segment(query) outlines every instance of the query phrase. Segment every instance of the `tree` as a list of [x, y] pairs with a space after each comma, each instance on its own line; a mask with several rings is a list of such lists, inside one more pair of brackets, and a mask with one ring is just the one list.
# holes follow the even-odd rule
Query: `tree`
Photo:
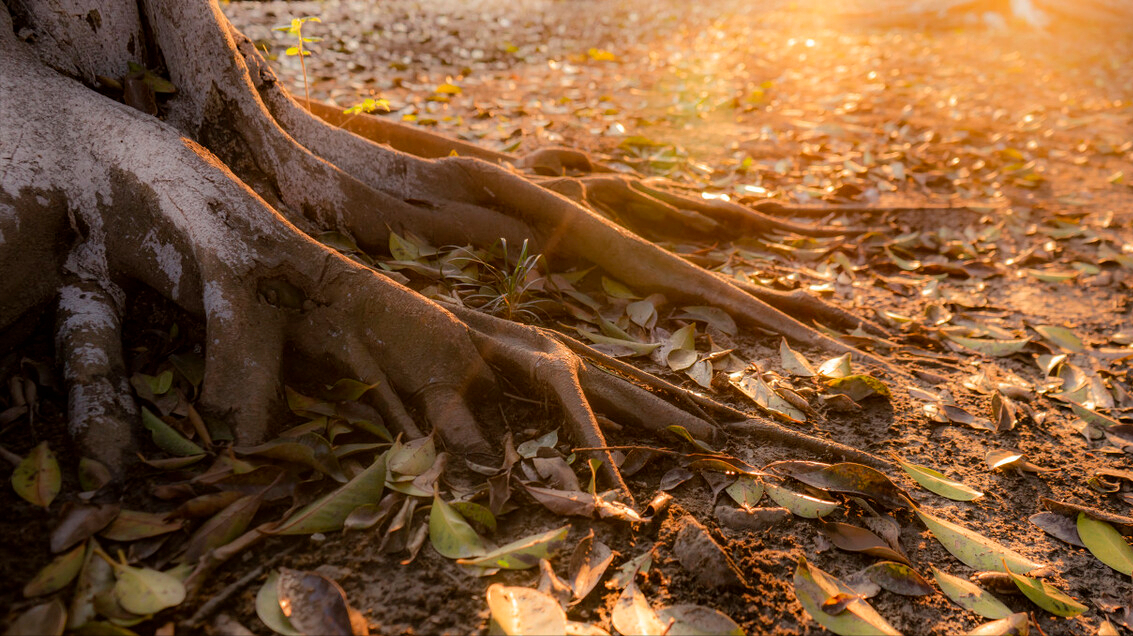
[[[125, 289], [135, 282], [149, 286], [202, 321], [207, 335], [201, 405], [207, 414], [228, 419], [240, 442], [260, 442], [283, 405], [281, 370], [286, 363], [379, 385], [371, 400], [392, 428], [414, 438], [423, 427], [410, 414], [416, 407], [449, 448], [465, 454], [498, 455], [472, 397], [494, 394], [499, 375], [559, 402], [575, 445], [606, 448], [594, 408], [623, 423], [660, 431], [676, 423], [703, 440], [722, 434], [717, 422], [749, 417], [661, 381], [552, 331], [507, 321], [455, 304], [442, 306], [311, 238], [328, 229], [347, 235], [365, 252], [387, 251], [392, 232], [417, 234], [435, 245], [482, 245], [528, 246], [553, 267], [593, 264], [639, 290], [724, 310], [740, 323], [834, 352], [853, 351], [799, 321], [815, 317], [844, 326], [877, 327], [804, 295], [775, 292], [718, 277], [670, 253], [613, 221], [651, 237], [674, 235], [724, 236], [782, 226], [824, 234], [845, 230], [796, 227], [740, 205], [699, 201], [604, 172], [579, 153], [549, 150], [514, 162], [554, 178], [536, 181], [498, 164], [515, 159], [362, 117], [352, 123], [359, 136], [332, 124], [342, 116], [324, 111], [331, 124], [313, 115], [286, 93], [248, 40], [233, 29], [214, 2], [177, 0], [77, 2], [13, 0], [0, 17], [2, 132], [0, 158], [0, 328], [10, 325], [35, 306], [56, 301], [58, 356], [65, 370], [71, 433], [85, 451], [118, 468], [126, 461], [138, 412], [126, 378], [121, 339]], [[866, 454], [761, 421], [746, 429], [799, 449], [876, 461]], [[151, 91], [162, 79], [155, 71], [165, 71], [177, 93], [158, 110]], [[625, 488], [607, 451], [596, 450], [609, 486]], [[886, 367], [884, 361], [858, 351], [860, 357]], [[563, 174], [580, 168], [588, 174], [575, 178]]]

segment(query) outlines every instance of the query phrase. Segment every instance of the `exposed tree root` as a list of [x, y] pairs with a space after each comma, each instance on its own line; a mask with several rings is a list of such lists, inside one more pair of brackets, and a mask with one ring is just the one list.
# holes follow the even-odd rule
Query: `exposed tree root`
[[[394, 431], [420, 437], [418, 411], [450, 450], [467, 455], [502, 453], [475, 414], [474, 401], [495, 396], [498, 372], [559, 404], [570, 439], [579, 447], [607, 447], [594, 412], [655, 433], [677, 423], [699, 438], [714, 442], [720, 433], [705, 411], [747, 420], [748, 416], [589, 352], [567, 339], [454, 306], [447, 309], [312, 240], [308, 235], [331, 229], [350, 233], [368, 251], [385, 251], [391, 230], [416, 232], [438, 245], [530, 241], [553, 263], [593, 263], [638, 290], [723, 309], [742, 324], [779, 333], [797, 342], [835, 352], [853, 352], [863, 360], [892, 370], [884, 360], [831, 339], [768, 303], [794, 308], [801, 316], [860, 326], [863, 321], [807, 298], [744, 287], [696, 267], [593, 211], [498, 166], [470, 157], [427, 160], [398, 152], [318, 120], [286, 95], [247, 40], [232, 31], [214, 3], [150, 1], [142, 6], [178, 91], [165, 122], [97, 95], [39, 62], [29, 47], [15, 39], [6, 12], [0, 13], [0, 96], [7, 108], [0, 143], [0, 229], [70, 227], [75, 238], [65, 248], [22, 252], [23, 243], [0, 242], [0, 263], [12, 264], [11, 277], [27, 276], [46, 264], [52, 273], [35, 298], [19, 300], [27, 308], [59, 290], [59, 353], [66, 363], [72, 427], [83, 450], [119, 467], [127, 453], [136, 411], [125, 382], [121, 348], [121, 281], [145, 283], [205, 322], [206, 334], [201, 410], [231, 423], [240, 442], [260, 442], [282, 410], [282, 367], [300, 361], [380, 387], [367, 397]], [[561, 183], [590, 189], [581, 198], [620, 220], [638, 208], [664, 211], [661, 225], [709, 234], [726, 225], [759, 232], [806, 230], [738, 206], [699, 201], [621, 177], [591, 176]], [[731, 425], [766, 442], [877, 463], [870, 455], [770, 424]], [[535, 171], [600, 170], [581, 154], [555, 151], [531, 158]], [[594, 451], [603, 462], [602, 478], [629, 495], [608, 451]], [[651, 390], [679, 398], [689, 409], [678, 408]], [[612, 375], [585, 363], [583, 357], [622, 375]], [[30, 244], [54, 244], [37, 233]]]

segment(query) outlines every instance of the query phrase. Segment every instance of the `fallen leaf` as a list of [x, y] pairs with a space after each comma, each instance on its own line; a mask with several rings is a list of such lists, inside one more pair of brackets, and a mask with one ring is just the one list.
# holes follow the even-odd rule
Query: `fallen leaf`
[[1031, 327], [1046, 340], [1065, 350], [1077, 353], [1085, 352], [1086, 348], [1081, 340], [1072, 330], [1062, 327], [1040, 325]]
[[327, 532], [341, 529], [345, 520], [354, 509], [366, 504], [379, 502], [384, 488], [386, 473], [386, 455], [382, 454], [375, 459], [371, 466], [346, 483], [291, 515], [272, 531], [273, 534], [310, 534], [318, 532]]
[[1050, 535], [1072, 545], [1085, 548], [1085, 544], [1080, 539], [1074, 519], [1065, 516], [1054, 512], [1044, 512], [1033, 515], [1029, 518], [1030, 522], [1037, 526]]
[[62, 477], [58, 462], [45, 441], [37, 445], [17, 465], [10, 480], [14, 490], [22, 498], [36, 506], [47, 508], [61, 490]]
[[476, 558], [458, 559], [457, 563], [476, 567], [510, 569], [524, 569], [536, 566], [540, 559], [548, 559], [563, 543], [570, 529], [570, 525], [520, 539], [500, 547]]
[[869, 397], [878, 396], [887, 398], [891, 396], [890, 390], [884, 383], [877, 379], [866, 375], [850, 375], [831, 379], [825, 383], [827, 388], [833, 393], [846, 395], [856, 402], [860, 402]]
[[182, 559], [183, 563], [194, 564], [212, 550], [227, 544], [239, 537], [246, 529], [259, 509], [262, 499], [262, 494], [245, 496], [235, 501], [216, 514], [198, 528], [188, 540]]
[[1085, 612], [1088, 608], [1040, 579], [1028, 577], [1014, 573], [1005, 561], [1001, 567], [1015, 583], [1019, 590], [1030, 600], [1044, 609], [1056, 615], [1064, 617], [1073, 617]]
[[967, 486], [963, 483], [948, 479], [941, 473], [933, 469], [896, 458], [898, 463], [912, 479], [928, 490], [944, 497], [958, 501], [972, 501], [982, 497], [983, 493]]
[[754, 478], [746, 475], [741, 475], [734, 483], [725, 488], [725, 492], [744, 509], [749, 509], [755, 506], [762, 497], [764, 492], [763, 482], [758, 478]]
[[780, 485], [767, 481], [764, 485], [767, 493], [778, 505], [788, 509], [791, 513], [801, 517], [815, 519], [826, 516], [836, 510], [839, 505], [837, 501], [823, 500], [790, 490]]
[[102, 537], [113, 541], [128, 542], [158, 536], [179, 530], [184, 526], [180, 521], [170, 521], [166, 513], [153, 513], [129, 510], [121, 510], [112, 523], [98, 533]]
[[1003, 618], [979, 625], [967, 634], [967, 636], [1028, 636], [1029, 632], [1030, 619], [1027, 613], [1021, 612], [1011, 614]]
[[86, 545], [79, 545], [70, 551], [57, 557], [41, 569], [23, 588], [23, 596], [28, 598], [52, 593], [64, 588], [78, 575], [82, 567], [86, 550]]
[[186, 591], [181, 579], [167, 573], [148, 568], [138, 568], [120, 564], [113, 564], [117, 580], [114, 587], [114, 597], [122, 608], [129, 612], [142, 616], [150, 615], [179, 604], [185, 599]]
[[5, 632], [5, 636], [58, 636], [62, 635], [66, 626], [67, 613], [65, 608], [59, 599], [54, 599], [49, 602], [34, 606], [22, 613], [11, 622]]
[[669, 625], [665, 636], [711, 636], [715, 635], [730, 636], [742, 636], [746, 633], [738, 624], [725, 614], [712, 608], [694, 604], [682, 604], [662, 608], [656, 612], [661, 622]]
[[205, 454], [205, 450], [182, 435], [165, 422], [152, 413], [148, 408], [142, 406], [141, 411], [142, 425], [151, 432], [152, 439], [159, 448], [172, 455], [179, 457], [188, 458]]
[[279, 571], [273, 569], [256, 595], [255, 607], [257, 615], [264, 624], [273, 631], [284, 636], [304, 636], [291, 623], [288, 617], [284, 614], [279, 601], [278, 583], [280, 575]]
[[280, 568], [277, 583], [277, 591], [279, 607], [292, 626], [301, 634], [317, 634], [329, 636], [358, 636], [368, 633], [364, 621], [360, 624], [364, 629], [355, 629], [350, 607], [344, 592], [337, 582], [319, 573]]
[[478, 535], [463, 517], [437, 494], [434, 498], [429, 520], [429, 539], [434, 548], [443, 556], [453, 559], [461, 559], [480, 556], [486, 554], [490, 548], [486, 541]]
[[788, 374], [803, 377], [812, 377], [818, 374], [806, 358], [789, 347], [786, 338], [782, 338], [780, 348], [781, 365]]
[[927, 581], [907, 564], [890, 561], [884, 561], [870, 565], [862, 572], [871, 580], [887, 591], [906, 596], [925, 596], [935, 594], [935, 591]]
[[945, 333], [946, 337], [951, 341], [965, 348], [993, 357], [1006, 357], [1021, 352], [1030, 341], [1029, 339], [1005, 339], [1007, 340], [969, 338]]
[[612, 561], [614, 556], [612, 550], [602, 542], [595, 539], [592, 529], [589, 534], [581, 540], [572, 553], [569, 568], [571, 588], [576, 602], [583, 600], [597, 585]]
[[857, 552], [884, 559], [910, 564], [906, 556], [896, 551], [883, 539], [867, 529], [849, 524], [834, 522], [827, 522], [819, 526], [819, 530], [838, 548], [846, 551]]
[[[898, 631], [887, 622], [864, 600], [857, 596], [849, 586], [800, 557], [794, 576], [794, 592], [801, 605], [814, 620], [827, 629], [842, 636], [889, 635], [899, 635]], [[841, 595], [856, 597], [845, 605], [843, 611], [833, 615], [823, 610], [824, 605], [831, 599]]]
[[948, 598], [962, 607], [988, 619], [1001, 619], [1011, 615], [1012, 611], [1000, 601], [988, 592], [966, 580], [941, 571], [934, 566], [930, 566], [936, 580], [941, 589]]
[[65, 510], [63, 517], [50, 536], [50, 548], [52, 553], [58, 553], [86, 540], [110, 524], [119, 514], [120, 506], [113, 504], [106, 504], [98, 506], [84, 505], [77, 505]]
[[666, 625], [657, 615], [650, 605], [648, 601], [638, 589], [635, 582], [631, 579], [615, 603], [612, 612], [611, 617], [614, 628], [623, 635], [660, 636], [666, 633]]
[[486, 594], [492, 625], [489, 631], [496, 634], [495, 629], [500, 633], [510, 636], [517, 636], [531, 634], [566, 634], [566, 614], [557, 601], [549, 595], [530, 588], [505, 586], [497, 583], [490, 586]]
[[975, 532], [953, 523], [936, 517], [914, 507], [915, 512], [941, 544], [954, 556], [968, 566], [978, 570], [1003, 571], [1005, 560], [1007, 565], [1021, 571], [1028, 572], [1043, 566], [1030, 560], [1014, 551]]
[[1133, 575], [1133, 549], [1123, 537], [1109, 524], [1103, 521], [1093, 519], [1080, 511], [1077, 518], [1076, 526], [1080, 540], [1090, 552], [1102, 562], [1126, 576]]
[[818, 375], [828, 378], [839, 378], [847, 376], [851, 374], [851, 354], [847, 353], [826, 361], [817, 370]]

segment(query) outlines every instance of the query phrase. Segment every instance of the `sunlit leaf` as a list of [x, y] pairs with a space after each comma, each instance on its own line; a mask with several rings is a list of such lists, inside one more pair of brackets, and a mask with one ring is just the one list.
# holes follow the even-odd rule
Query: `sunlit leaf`
[[826, 382], [827, 388], [832, 392], [847, 395], [857, 403], [867, 398], [873, 396], [890, 397], [890, 390], [883, 382], [871, 376], [863, 375], [850, 375], [831, 379]]
[[998, 619], [1005, 618], [1013, 613], [1010, 609], [987, 591], [964, 579], [948, 574], [931, 565], [931, 569], [938, 584], [946, 596], [959, 605], [985, 618], [992, 619]]
[[1109, 524], [1103, 521], [1093, 519], [1080, 511], [1076, 523], [1078, 534], [1082, 542], [1092, 554], [1105, 564], [1127, 576], [1133, 575], [1133, 549], [1120, 533]]
[[566, 614], [556, 600], [547, 594], [531, 588], [505, 586], [497, 583], [490, 586], [486, 594], [493, 630], [508, 636], [516, 636], [532, 634], [566, 634]]
[[61, 489], [62, 477], [58, 462], [45, 440], [33, 448], [29, 454], [20, 461], [10, 479], [13, 488], [19, 496], [34, 505], [47, 508]]
[[907, 564], [890, 561], [883, 561], [869, 566], [863, 570], [863, 574], [882, 588], [888, 591], [905, 596], [922, 596], [931, 595], [936, 592], [927, 581]]
[[764, 487], [761, 479], [742, 475], [732, 484], [728, 486], [725, 490], [731, 498], [743, 508], [745, 509], [754, 507], [762, 497], [764, 492]]
[[569, 575], [572, 591], [576, 601], [581, 601], [597, 586], [613, 559], [614, 555], [611, 549], [603, 543], [594, 538], [593, 529], [589, 534], [579, 542], [572, 554], [569, 566]]
[[602, 286], [607, 295], [615, 298], [636, 300], [641, 297], [636, 295], [631, 289], [619, 281], [603, 276], [601, 279]]
[[273, 532], [279, 534], [310, 534], [318, 532], [327, 532], [341, 529], [346, 518], [356, 508], [366, 504], [379, 502], [384, 488], [386, 472], [386, 455], [384, 454], [375, 459], [371, 466], [340, 487], [294, 513], [281, 523]]
[[681, 319], [690, 319], [702, 321], [728, 335], [735, 335], [738, 330], [737, 326], [733, 318], [726, 312], [716, 307], [708, 306], [687, 306], [682, 308], [682, 312], [674, 316], [674, 318]]
[[450, 559], [463, 559], [485, 555], [489, 550], [487, 543], [475, 531], [461, 515], [438, 495], [434, 497], [429, 519], [429, 540], [438, 553]]
[[817, 373], [806, 358], [789, 347], [786, 339], [781, 339], [780, 352], [781, 364], [785, 371], [792, 375], [804, 377], [814, 377]]
[[982, 497], [983, 493], [964, 484], [947, 478], [941, 473], [930, 468], [904, 461], [898, 458], [897, 462], [916, 482], [928, 490], [944, 497], [958, 501], [972, 501]]
[[646, 598], [637, 587], [632, 578], [615, 602], [611, 617], [614, 628], [622, 634], [629, 635], [652, 636], [660, 636], [665, 633], [666, 625], [657, 615]]
[[1003, 571], [1004, 561], [1013, 569], [1026, 572], [1039, 568], [1041, 564], [1032, 561], [1014, 551], [975, 532], [953, 523], [936, 517], [914, 506], [915, 512], [941, 544], [954, 556], [968, 566], [978, 570], [993, 571]]
[[829, 378], [839, 378], [847, 376], [852, 373], [851, 366], [851, 354], [847, 353], [832, 359], [828, 360], [819, 366], [817, 371], [819, 375]]
[[1081, 340], [1072, 330], [1062, 327], [1040, 325], [1031, 327], [1045, 339], [1063, 349], [1076, 353], [1080, 353], [1086, 350], [1086, 348]]
[[469, 559], [459, 559], [458, 563], [477, 567], [511, 569], [524, 569], [536, 566], [540, 559], [548, 559], [561, 546], [570, 530], [570, 525], [520, 539], [500, 547], [477, 558]]
[[1059, 616], [1068, 617], [1078, 616], [1089, 608], [1041, 580], [1016, 574], [1011, 569], [1009, 565], [1005, 564], [1001, 566], [1023, 594], [1033, 602], [1049, 612]]
[[966, 636], [1028, 636], [1029, 632], [1030, 618], [1027, 612], [1012, 613], [1003, 618], [980, 625], [968, 632]]
[[403, 445], [394, 447], [390, 452], [387, 462], [390, 471], [405, 475], [420, 475], [430, 468], [436, 460], [437, 456], [433, 436], [428, 436], [413, 440]]
[[273, 631], [284, 636], [304, 636], [291, 623], [289, 619], [283, 612], [280, 606], [278, 589], [279, 571], [273, 570], [268, 576], [265, 582], [256, 595], [255, 607], [257, 615], [264, 624]]
[[765, 481], [765, 488], [768, 495], [779, 505], [787, 509], [797, 516], [814, 519], [826, 516], [838, 508], [838, 502], [820, 499], [792, 491], [780, 485]]
[[824, 604], [840, 595], [847, 597], [857, 597], [852, 588], [836, 578], [807, 562], [805, 558], [800, 558], [794, 576], [794, 592], [801, 605], [814, 620], [827, 629], [842, 636], [891, 635], [899, 635], [898, 631], [887, 622], [864, 600], [859, 597], [853, 599], [846, 603], [840, 612], [832, 614], [824, 610]]
[[908, 558], [895, 550], [885, 541], [870, 530], [849, 524], [833, 522], [834, 523], [825, 523], [818, 528], [838, 548], [846, 551], [857, 552], [884, 559], [909, 564]]
[[662, 608], [656, 612], [661, 622], [669, 625], [666, 636], [711, 636], [715, 635], [736, 636], [743, 636], [745, 633], [741, 627], [727, 615], [717, 610], [700, 605], [692, 604], [682, 604]]
[[945, 333], [948, 339], [965, 348], [993, 357], [1005, 357], [1021, 352], [1030, 341], [1029, 339], [1016, 339], [1004, 340], [971, 338]]
[[357, 634], [366, 632], [364, 620], [361, 629], [354, 629], [352, 612], [344, 591], [335, 581], [319, 573], [281, 568], [276, 585], [279, 605], [282, 612], [297, 631], [304, 634]]

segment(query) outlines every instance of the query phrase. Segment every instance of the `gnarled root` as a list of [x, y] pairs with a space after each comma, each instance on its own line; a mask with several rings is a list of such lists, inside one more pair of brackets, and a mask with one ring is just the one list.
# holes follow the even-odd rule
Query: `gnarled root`
[[[294, 103], [262, 68], [246, 68], [260, 59], [245, 41], [238, 56], [216, 5], [153, 2], [146, 13], [181, 92], [168, 124], [90, 92], [80, 84], [48, 69], [0, 23], [0, 100], [9, 108], [0, 142], [0, 211], [10, 210], [22, 228], [70, 224], [67, 249], [14, 256], [17, 245], [0, 243], [0, 263], [17, 263], [13, 276], [30, 275], [45, 263], [58, 272], [40, 295], [60, 289], [59, 353], [67, 358], [71, 418], [85, 451], [119, 464], [104, 446], [128, 449], [134, 410], [124, 379], [120, 339], [121, 281], [130, 280], [149, 286], [204, 321], [206, 333], [201, 409], [230, 422], [240, 443], [261, 442], [282, 410], [281, 379], [284, 366], [300, 360], [380, 387], [367, 397], [391, 427], [409, 436], [421, 435], [417, 411], [450, 449], [463, 454], [499, 454], [476, 415], [472, 397], [493, 396], [499, 372], [558, 402], [573, 443], [594, 449], [607, 446], [592, 407], [626, 423], [659, 432], [673, 423], [710, 442], [720, 434], [701, 406], [684, 411], [652, 392], [660, 382], [642, 381], [646, 388], [588, 365], [567, 344], [535, 328], [512, 324], [458, 307], [445, 308], [308, 238], [328, 228], [349, 231], [368, 249], [384, 248], [391, 227], [412, 230], [440, 244], [532, 240], [548, 259], [593, 262], [635, 287], [721, 308], [745, 323], [832, 351], [854, 351], [760, 301], [756, 296], [657, 247], [570, 200], [479, 159], [423, 160], [392, 151], [320, 121]], [[769, 434], [776, 444], [839, 450], [808, 435]], [[626, 489], [608, 452], [597, 451], [606, 485]], [[669, 196], [620, 181], [612, 182], [672, 206]], [[8, 134], [8, 125], [50, 145], [31, 147]], [[719, 211], [696, 204], [692, 211], [707, 218]], [[862, 357], [885, 367], [885, 361], [862, 353]], [[208, 150], [183, 134], [208, 142]], [[45, 298], [20, 300], [29, 307]]]

